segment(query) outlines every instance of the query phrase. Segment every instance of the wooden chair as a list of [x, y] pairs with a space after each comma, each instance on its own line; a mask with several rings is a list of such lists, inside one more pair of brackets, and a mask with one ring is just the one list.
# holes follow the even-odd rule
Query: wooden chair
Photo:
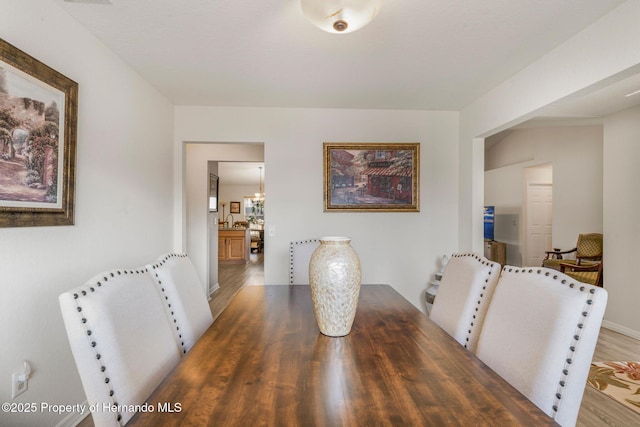
[[477, 341], [492, 294], [499, 277], [501, 267], [499, 263], [493, 262], [481, 256], [471, 253], [465, 254], [453, 254], [447, 263], [438, 288], [429, 317], [462, 345], [471, 351], [475, 351]]
[[160, 257], [152, 264], [146, 265], [163, 297], [167, 314], [176, 327], [174, 331], [177, 341], [185, 354], [190, 349], [213, 321], [211, 312], [203, 286], [192, 263], [186, 254], [167, 254]]
[[91, 413], [96, 427], [124, 425], [136, 412], [127, 409], [143, 404], [153, 391], [180, 360], [181, 353], [173, 334], [173, 328], [163, 308], [163, 302], [150, 274], [144, 267], [134, 270], [115, 270], [102, 273], [89, 280], [85, 285], [75, 288], [58, 296], [60, 307], [71, 349], [89, 405], [96, 410]]
[[263, 230], [255, 229], [251, 229], [250, 234], [250, 242], [251, 252], [256, 251], [256, 253], [262, 253], [264, 245], [263, 238], [264, 234]]
[[477, 357], [517, 389], [560, 425], [565, 426], [575, 425], [607, 301], [607, 293], [604, 289], [579, 282], [556, 270], [544, 268], [521, 268], [504, 266], [488, 309], [479, 339], [476, 353]]
[[[556, 249], [553, 251], [545, 251], [546, 256], [541, 266], [560, 270], [560, 263], [580, 265], [591, 265], [595, 262], [602, 260], [603, 252], [603, 235], [600, 233], [579, 234], [576, 246], [569, 250], [563, 251]], [[565, 255], [575, 253], [575, 260], [571, 259], [565, 259]]]
[[560, 271], [578, 281], [592, 285], [602, 287], [603, 285], [603, 262], [601, 261], [597, 263], [588, 265], [579, 265], [561, 262], [560, 265]]
[[292, 241], [290, 244], [290, 267], [289, 284], [309, 284], [309, 264], [311, 256], [315, 250], [320, 244], [319, 239], [306, 239], [308, 240], [296, 241]]

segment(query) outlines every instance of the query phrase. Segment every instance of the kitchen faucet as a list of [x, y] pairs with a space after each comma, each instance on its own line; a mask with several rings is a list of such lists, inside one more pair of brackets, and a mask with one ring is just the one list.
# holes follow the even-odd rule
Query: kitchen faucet
[[[229, 213], [225, 219], [225, 223], [226, 221], [228, 225], [227, 226], [231, 228], [232, 227], [233, 227], [234, 222], [234, 218], [232, 214], [230, 212], [230, 215]], [[232, 221], [230, 224], [228, 221], [229, 215], [231, 217]]]

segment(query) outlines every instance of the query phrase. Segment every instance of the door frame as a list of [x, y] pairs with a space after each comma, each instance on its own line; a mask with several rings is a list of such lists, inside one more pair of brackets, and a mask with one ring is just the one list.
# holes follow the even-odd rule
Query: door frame
[[[522, 262], [523, 266], [528, 266], [530, 258], [529, 253], [529, 242], [530, 240], [528, 218], [529, 219], [530, 186], [549, 186], [552, 190], [552, 210], [551, 219], [553, 219], [553, 179], [549, 180], [529, 179], [528, 170], [535, 168], [524, 168], [524, 185], [522, 211], [523, 211], [522, 216], [523, 219], [521, 227], [522, 255]], [[552, 227], [552, 234], [553, 232], [553, 225]], [[552, 250], [549, 248], [545, 250]]]

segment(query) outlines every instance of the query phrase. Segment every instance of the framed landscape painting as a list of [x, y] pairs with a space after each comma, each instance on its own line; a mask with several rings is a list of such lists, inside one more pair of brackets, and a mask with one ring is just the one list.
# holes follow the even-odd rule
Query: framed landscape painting
[[419, 143], [332, 143], [328, 142], [323, 144], [324, 157], [324, 211], [371, 211], [394, 212], [419, 212], [419, 173], [420, 147]]
[[74, 198], [78, 84], [5, 41], [0, 38], [0, 227], [74, 225]]

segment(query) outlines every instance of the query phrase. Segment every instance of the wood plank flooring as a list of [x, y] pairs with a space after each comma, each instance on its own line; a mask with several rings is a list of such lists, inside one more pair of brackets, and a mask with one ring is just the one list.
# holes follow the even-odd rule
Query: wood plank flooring
[[252, 253], [250, 256], [250, 261], [246, 264], [219, 264], [218, 279], [220, 288], [213, 294], [209, 303], [214, 321], [227, 306], [240, 289], [245, 286], [264, 285], [264, 280], [263, 253], [256, 254]]
[[[640, 415], [628, 408], [586, 385], [585, 392], [577, 422], [577, 427], [628, 426], [640, 426]], [[252, 254], [250, 262], [243, 265], [220, 265], [219, 272], [220, 289], [213, 294], [210, 302], [213, 318], [216, 319], [243, 286], [264, 285], [263, 262], [263, 254]], [[593, 357], [593, 361], [640, 361], [640, 341], [604, 328], [600, 332], [599, 340]], [[89, 415], [78, 426], [83, 427], [93, 427], [92, 419]]]

